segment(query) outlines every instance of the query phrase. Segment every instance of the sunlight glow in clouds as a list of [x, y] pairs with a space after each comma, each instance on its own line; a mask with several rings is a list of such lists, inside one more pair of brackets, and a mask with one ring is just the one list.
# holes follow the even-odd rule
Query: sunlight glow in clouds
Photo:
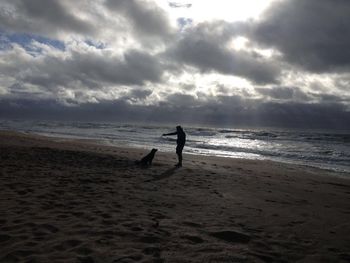
[[77, 110], [91, 110], [97, 107], [114, 115], [126, 111], [135, 116], [150, 109], [162, 120], [179, 110], [197, 117], [204, 123], [208, 119], [220, 122], [228, 121], [248, 123], [247, 117], [254, 125], [255, 117], [263, 115], [267, 124], [285, 125], [291, 115], [307, 124], [318, 119], [321, 126], [327, 126], [323, 118], [318, 118], [320, 111], [327, 113], [329, 124], [335, 122], [341, 126], [350, 118], [350, 53], [348, 47], [350, 43], [349, 23], [344, 23], [350, 12], [350, 2], [341, 0], [144, 0], [44, 0], [1, 0], [0, 5], [0, 116], [7, 116], [6, 112], [23, 116], [15, 105], [24, 105], [35, 113], [51, 107], [52, 114], [63, 115], [68, 105]]

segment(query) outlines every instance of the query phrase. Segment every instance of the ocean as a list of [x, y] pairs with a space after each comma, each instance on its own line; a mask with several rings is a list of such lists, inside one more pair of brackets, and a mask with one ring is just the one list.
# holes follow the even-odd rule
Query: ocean
[[[341, 173], [350, 173], [350, 133], [342, 131], [295, 130], [287, 129], [254, 129], [195, 127], [184, 126], [183, 127], [187, 135], [187, 141], [183, 153], [236, 158], [267, 160], [311, 166], [335, 171]], [[0, 120], [0, 129], [17, 131], [64, 138], [89, 139], [97, 140], [104, 144], [118, 146], [135, 147], [149, 149], [156, 148], [160, 151], [169, 152], [174, 152], [176, 145], [176, 136], [161, 137], [163, 133], [175, 132], [175, 126], [134, 124], [82, 122], [38, 121]]]

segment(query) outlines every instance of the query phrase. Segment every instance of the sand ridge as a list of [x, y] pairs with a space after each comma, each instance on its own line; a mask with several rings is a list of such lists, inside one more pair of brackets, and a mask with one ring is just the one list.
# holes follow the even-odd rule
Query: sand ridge
[[329, 176], [325, 171], [298, 166], [262, 161], [253, 161], [185, 155], [183, 168], [178, 169], [173, 167], [176, 162], [176, 154], [158, 152], [152, 166], [148, 168], [139, 167], [133, 162], [146, 154], [148, 150], [109, 147], [80, 141], [71, 141], [0, 131], [0, 262], [228, 262], [348, 262], [350, 258], [350, 180]]

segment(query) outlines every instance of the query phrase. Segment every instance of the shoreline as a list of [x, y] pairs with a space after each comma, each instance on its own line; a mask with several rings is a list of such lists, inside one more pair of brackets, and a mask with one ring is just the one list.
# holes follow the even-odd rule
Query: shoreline
[[[323, 173], [325, 173], [329, 176], [333, 176], [348, 179], [350, 179], [350, 172], [344, 170], [340, 170], [335, 168], [325, 167], [320, 167], [315, 165], [307, 164], [301, 162], [297, 162], [280, 160], [273, 160], [266, 158], [245, 158], [230, 156], [220, 156], [207, 154], [193, 153], [186, 153], [185, 149], [183, 156], [193, 156], [196, 158], [221, 158], [230, 160], [239, 160], [257, 162], [268, 162], [290, 166], [300, 167], [300, 169], [312, 169], [319, 170]], [[67, 136], [68, 137], [61, 137], [56, 135], [52, 135], [44, 133], [23, 132], [11, 130], [0, 130], [0, 135], [3, 133], [23, 134], [24, 135], [41, 137], [43, 139], [58, 141], [65, 143], [80, 143], [93, 144], [93, 145], [116, 148], [116, 149], [120, 148], [138, 152], [144, 152], [149, 150], [142, 146], [131, 146], [127, 145], [119, 146], [109, 143], [105, 140], [88, 138], [82, 138], [77, 136], [76, 138]], [[175, 149], [176, 145], [174, 143], [174, 151], [158, 151], [158, 153], [171, 154], [175, 155]]]
[[79, 141], [62, 141], [42, 136], [0, 131], [0, 201], [0, 262], [214, 262], [346, 262], [350, 260], [350, 252], [348, 246], [350, 242], [350, 180], [333, 176], [323, 170], [273, 162], [192, 155], [184, 155], [184, 167], [177, 169], [173, 166], [176, 162], [176, 155], [172, 153], [157, 153], [152, 166], [147, 168], [134, 164], [149, 151], [132, 148], [113, 147]]

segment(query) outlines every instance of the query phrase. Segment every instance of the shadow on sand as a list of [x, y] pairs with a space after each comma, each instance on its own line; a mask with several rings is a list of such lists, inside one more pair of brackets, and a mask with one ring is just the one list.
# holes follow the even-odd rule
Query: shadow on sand
[[170, 177], [175, 173], [175, 171], [179, 169], [179, 167], [175, 167], [171, 168], [158, 175], [155, 175], [153, 179], [147, 180], [144, 182], [149, 182], [162, 180]]

